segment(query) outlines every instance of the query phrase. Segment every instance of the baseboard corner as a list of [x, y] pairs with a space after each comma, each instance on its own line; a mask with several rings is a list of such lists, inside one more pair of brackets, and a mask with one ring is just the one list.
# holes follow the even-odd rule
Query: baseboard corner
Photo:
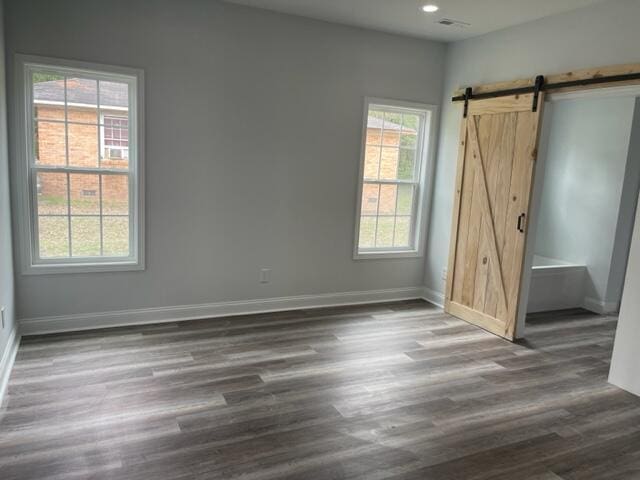
[[423, 299], [428, 302], [433, 304], [440, 308], [444, 309], [445, 297], [444, 293], [439, 292], [431, 289], [425, 286], [423, 290]]
[[585, 297], [583, 303], [583, 308], [592, 312], [602, 315], [614, 314], [618, 312], [620, 306], [620, 302], [611, 302], [603, 301], [599, 299], [591, 297]]
[[18, 331], [17, 325], [16, 327], [15, 325], [9, 336], [6, 347], [0, 360], [0, 409], [3, 408], [4, 404], [5, 395], [8, 385], [11, 373], [15, 360], [20, 342], [21, 336]]

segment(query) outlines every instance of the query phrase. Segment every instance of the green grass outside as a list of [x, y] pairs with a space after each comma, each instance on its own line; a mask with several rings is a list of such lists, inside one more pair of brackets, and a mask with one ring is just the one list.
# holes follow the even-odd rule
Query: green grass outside
[[362, 216], [360, 224], [359, 246], [362, 248], [383, 247], [404, 247], [409, 246], [410, 224], [410, 217], [406, 216], [399, 217], [395, 217], [395, 239], [394, 236], [394, 217], [379, 217], [377, 220], [377, 231], [376, 228], [376, 217], [370, 217]]
[[[45, 258], [63, 258], [69, 256], [69, 226], [67, 217], [51, 216], [45, 214], [66, 215], [67, 211], [66, 199], [52, 196], [38, 197], [39, 212], [44, 215], [39, 216], [39, 237], [40, 257]], [[76, 216], [72, 214], [93, 214], [98, 213], [97, 200], [82, 200], [72, 200], [71, 209], [71, 244], [72, 248], [71, 255], [75, 257], [89, 257], [100, 256], [100, 216]], [[129, 255], [129, 232], [128, 217], [102, 216], [102, 242], [103, 256], [118, 257]], [[126, 203], [120, 202], [103, 202], [103, 209], [104, 213], [115, 213], [126, 212]]]
[[[50, 195], [38, 195], [38, 211], [40, 215], [55, 214], [67, 214], [67, 202], [66, 197]], [[94, 214], [98, 215], [100, 211], [99, 197], [92, 197], [85, 199], [71, 199], [71, 214]], [[116, 200], [104, 199], [102, 203], [102, 210], [104, 215], [128, 215], [128, 200], [121, 201]]]

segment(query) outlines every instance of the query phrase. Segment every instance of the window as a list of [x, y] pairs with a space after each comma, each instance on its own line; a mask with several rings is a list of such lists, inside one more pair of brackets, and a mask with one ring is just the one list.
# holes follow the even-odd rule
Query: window
[[143, 268], [142, 176], [140, 103], [141, 71], [19, 56], [21, 84], [25, 108], [21, 115], [22, 158], [20, 171], [23, 183], [20, 211], [21, 230], [27, 238], [22, 243], [25, 273], [42, 273], [137, 269]]
[[102, 159], [128, 159], [128, 117], [124, 116], [103, 115], [102, 120], [103, 129], [102, 140]]
[[422, 256], [421, 228], [425, 221], [425, 188], [431, 119], [436, 107], [394, 101], [366, 99], [363, 135], [363, 146], [356, 230], [355, 258], [410, 256]]

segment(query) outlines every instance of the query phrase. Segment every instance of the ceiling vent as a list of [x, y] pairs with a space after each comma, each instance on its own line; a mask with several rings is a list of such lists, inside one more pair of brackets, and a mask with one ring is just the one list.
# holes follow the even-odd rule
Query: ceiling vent
[[436, 23], [446, 26], [450, 26], [460, 28], [466, 28], [472, 25], [469, 23], [457, 20], [445, 18], [443, 18], [439, 20]]

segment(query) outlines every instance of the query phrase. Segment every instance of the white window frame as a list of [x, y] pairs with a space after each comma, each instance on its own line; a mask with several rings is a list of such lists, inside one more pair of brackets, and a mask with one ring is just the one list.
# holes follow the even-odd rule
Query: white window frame
[[[145, 266], [144, 175], [144, 72], [139, 69], [25, 55], [15, 55], [15, 94], [14, 155], [17, 164], [16, 175], [18, 186], [15, 190], [16, 208], [21, 268], [22, 274], [44, 274], [144, 270]], [[32, 71], [47, 71], [54, 74], [69, 75], [107, 81], [128, 83], [130, 101], [129, 110], [129, 242], [130, 255], [126, 257], [96, 257], [40, 258], [39, 253], [37, 225], [37, 177], [32, 158], [34, 135], [34, 126], [31, 77]], [[81, 167], [64, 167], [64, 171], [94, 174], [94, 170]], [[107, 175], [110, 169], [100, 169]], [[55, 171], [56, 167], [51, 167], [48, 171]], [[113, 172], [120, 173], [120, 168]]]
[[[435, 136], [435, 129], [438, 107], [434, 105], [397, 100], [370, 97], [366, 97], [364, 103], [360, 165], [358, 181], [353, 256], [354, 260], [371, 259], [424, 257], [426, 238], [426, 227], [430, 208], [431, 190], [433, 175]], [[409, 247], [387, 247], [360, 249], [359, 244], [360, 225], [363, 189], [365, 181], [364, 177], [366, 153], [368, 114], [372, 107], [378, 107], [389, 110], [398, 109], [404, 111], [411, 111], [423, 115], [424, 119], [421, 130], [418, 134], [418, 143], [416, 157], [418, 163], [415, 184], [416, 191], [411, 226], [411, 241]], [[395, 180], [388, 183], [396, 184]]]

